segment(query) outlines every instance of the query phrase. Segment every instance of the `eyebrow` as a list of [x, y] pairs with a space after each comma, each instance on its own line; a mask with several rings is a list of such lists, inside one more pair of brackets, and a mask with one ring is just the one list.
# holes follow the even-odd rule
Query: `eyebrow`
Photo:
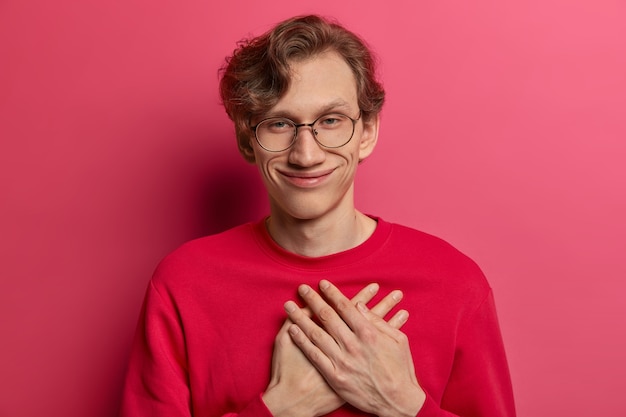
[[[315, 113], [319, 116], [337, 110], [350, 111], [350, 104], [342, 99], [338, 99], [332, 101], [325, 105], [319, 108], [319, 110]], [[298, 116], [288, 110], [285, 111], [269, 112], [262, 117], [264, 118], [283, 117], [291, 119], [296, 119]]]

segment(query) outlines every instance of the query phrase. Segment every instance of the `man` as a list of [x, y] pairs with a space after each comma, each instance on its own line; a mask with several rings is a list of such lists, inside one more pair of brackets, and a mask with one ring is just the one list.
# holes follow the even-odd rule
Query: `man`
[[[351, 416], [355, 415], [402, 416], [511, 416], [515, 415], [509, 375], [491, 291], [478, 266], [448, 244], [432, 236], [361, 213], [354, 206], [354, 178], [358, 164], [372, 153], [378, 138], [379, 116], [385, 93], [377, 81], [371, 52], [356, 35], [316, 15], [286, 20], [264, 35], [241, 44], [222, 71], [221, 92], [226, 111], [234, 122], [241, 154], [258, 167], [270, 199], [270, 216], [260, 222], [245, 225], [185, 244], [162, 262], [150, 282], [129, 367], [122, 408], [122, 416]], [[403, 310], [396, 309], [402, 299]]]

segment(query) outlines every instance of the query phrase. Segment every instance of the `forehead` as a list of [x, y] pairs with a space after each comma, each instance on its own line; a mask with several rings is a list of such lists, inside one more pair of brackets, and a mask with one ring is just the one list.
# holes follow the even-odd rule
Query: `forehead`
[[333, 110], [352, 113], [358, 112], [357, 86], [356, 79], [352, 70], [343, 57], [333, 51], [328, 51], [303, 60], [296, 60], [290, 63], [291, 75], [290, 84], [287, 91], [270, 111], [269, 114], [279, 114], [296, 115], [304, 117], [310, 117], [321, 112]]

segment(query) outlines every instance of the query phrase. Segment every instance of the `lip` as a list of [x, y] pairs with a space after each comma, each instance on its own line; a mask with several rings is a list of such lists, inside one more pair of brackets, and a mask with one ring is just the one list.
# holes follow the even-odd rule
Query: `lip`
[[279, 171], [283, 178], [293, 185], [303, 188], [310, 188], [318, 186], [324, 183], [330, 176], [334, 172], [333, 168], [328, 170], [315, 172], [299, 172], [283, 171]]

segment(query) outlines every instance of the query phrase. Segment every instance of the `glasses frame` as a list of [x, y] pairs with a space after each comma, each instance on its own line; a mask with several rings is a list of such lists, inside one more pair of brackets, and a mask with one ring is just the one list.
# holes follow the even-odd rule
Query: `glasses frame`
[[[353, 138], [356, 124], [361, 118], [362, 114], [362, 110], [359, 109], [359, 113], [356, 119], [340, 112], [330, 112], [322, 114], [311, 123], [297, 123], [286, 117], [282, 117], [278, 116], [266, 118], [260, 121], [255, 125], [250, 127], [254, 133], [256, 141], [260, 147], [267, 151], [276, 153], [285, 151], [291, 148], [296, 142], [298, 134], [298, 129], [301, 127], [310, 127], [314, 138], [317, 144], [323, 148], [332, 149], [336, 149], [347, 145], [351, 140]], [[329, 146], [325, 145], [318, 140], [316, 131], [313, 127], [320, 119], [333, 114], [344, 116], [352, 122], [352, 132], [350, 136], [343, 144], [336, 146]], [[284, 120], [290, 122], [294, 127], [294, 134], [292, 139], [288, 146], [280, 150], [272, 150], [265, 147], [258, 138], [257, 129], [260, 125], [269, 120], [273, 120], [276, 119]]]

